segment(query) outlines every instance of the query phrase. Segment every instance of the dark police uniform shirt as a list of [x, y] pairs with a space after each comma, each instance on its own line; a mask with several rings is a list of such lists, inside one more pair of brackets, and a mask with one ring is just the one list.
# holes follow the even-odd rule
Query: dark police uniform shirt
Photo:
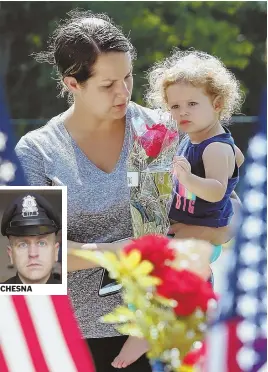
[[[17, 273], [17, 275], [9, 279], [3, 283], [1, 284], [26, 284], [22, 282], [18, 275]], [[45, 284], [61, 284], [61, 282], [53, 277], [52, 273], [48, 280]]]
[[[192, 193], [176, 180], [175, 183], [174, 195], [169, 215], [170, 219], [182, 223], [189, 225], [193, 225], [213, 227], [218, 227], [227, 226], [229, 223], [233, 214], [233, 210], [230, 196], [237, 184], [239, 179], [239, 172], [236, 162], [233, 175], [228, 181], [226, 192], [222, 200], [213, 203], [203, 200]], [[192, 144], [188, 136], [181, 142], [177, 155], [183, 156], [187, 159], [191, 166], [191, 173], [199, 177], [205, 178], [205, 171], [202, 156], [205, 149], [210, 143], [219, 142], [229, 144], [232, 148], [235, 154], [234, 141], [229, 130], [224, 127], [225, 133], [217, 135], [198, 144]]]

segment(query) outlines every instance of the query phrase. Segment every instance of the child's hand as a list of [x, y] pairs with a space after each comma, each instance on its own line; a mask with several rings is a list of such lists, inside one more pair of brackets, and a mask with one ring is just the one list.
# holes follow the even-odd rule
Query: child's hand
[[175, 156], [173, 160], [173, 173], [183, 185], [186, 179], [191, 173], [191, 166], [187, 159], [185, 157], [181, 156]]

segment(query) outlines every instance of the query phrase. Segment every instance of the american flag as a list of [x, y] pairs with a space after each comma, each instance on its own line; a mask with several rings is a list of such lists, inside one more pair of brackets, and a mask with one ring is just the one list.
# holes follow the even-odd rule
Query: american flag
[[26, 185], [22, 170], [20, 165], [16, 158], [14, 150], [14, 137], [13, 137], [7, 109], [5, 103], [5, 96], [3, 86], [0, 79], [0, 186], [3, 185], [15, 186], [18, 185]]
[[[0, 372], [57, 372], [61, 371], [68, 372], [94, 372], [95, 370], [90, 353], [79, 331], [68, 296], [6, 296], [0, 295]], [[0, 185], [26, 185], [22, 170], [14, 152], [13, 135], [5, 103], [3, 86], [0, 81]]]
[[265, 91], [260, 118], [260, 129], [250, 141], [248, 148], [242, 195], [242, 201], [243, 207], [240, 226], [234, 248], [229, 254], [226, 261], [227, 273], [225, 285], [222, 289], [222, 296], [219, 303], [218, 314], [208, 333], [206, 342], [207, 350], [204, 372], [256, 372], [266, 367], [267, 359], [267, 275], [267, 207], [266, 203], [267, 195], [267, 93]]

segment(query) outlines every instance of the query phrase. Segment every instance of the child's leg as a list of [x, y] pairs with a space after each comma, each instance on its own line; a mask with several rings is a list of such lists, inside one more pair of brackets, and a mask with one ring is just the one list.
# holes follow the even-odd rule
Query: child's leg
[[119, 354], [114, 360], [111, 365], [115, 368], [124, 368], [133, 363], [137, 360], [144, 354], [148, 351], [148, 344], [146, 340], [140, 338], [129, 336], [129, 337], [123, 346]]
[[170, 226], [170, 232], [173, 232], [175, 234], [174, 238], [181, 239], [190, 239], [192, 238], [207, 241], [214, 245], [220, 245], [225, 243], [231, 239], [233, 235], [231, 232], [231, 227], [229, 226], [221, 227], [217, 228], [204, 226], [188, 225], [181, 223], [176, 223]]
[[[187, 268], [191, 271], [200, 276], [207, 281], [210, 276], [210, 266], [211, 258], [213, 251], [213, 245], [202, 237], [202, 238], [196, 234], [190, 233], [186, 235], [184, 234], [180, 234], [180, 231], [176, 231], [175, 239], [171, 239], [169, 245], [171, 247], [178, 251], [178, 260], [175, 259], [174, 266], [178, 268]], [[184, 232], [184, 229], [180, 230]], [[199, 241], [193, 239], [195, 239], [201, 240]], [[185, 245], [183, 242], [185, 239]], [[184, 248], [187, 246], [187, 249]]]

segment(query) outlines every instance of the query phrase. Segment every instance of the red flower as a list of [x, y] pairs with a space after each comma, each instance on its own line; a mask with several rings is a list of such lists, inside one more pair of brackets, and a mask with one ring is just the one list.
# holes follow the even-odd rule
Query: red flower
[[178, 271], [169, 267], [164, 267], [162, 270], [160, 269], [155, 272], [155, 275], [161, 278], [162, 282], [157, 288], [157, 292], [162, 296], [167, 298], [176, 300], [178, 303], [177, 307], [174, 309], [176, 314], [179, 316], [186, 316], [192, 314], [197, 308], [201, 308], [205, 312], [207, 309], [208, 301], [211, 299], [216, 299], [216, 295], [214, 293], [210, 284], [197, 275], [187, 270]]
[[154, 276], [154, 271], [163, 267], [164, 267], [166, 259], [171, 261], [175, 259], [175, 252], [173, 248], [168, 247], [170, 240], [164, 236], [152, 235], [148, 235], [134, 240], [123, 249], [124, 252], [128, 254], [130, 252], [134, 249], [140, 251], [143, 260], [148, 260], [154, 265], [155, 269], [152, 273]]
[[201, 358], [205, 356], [206, 352], [206, 346], [204, 342], [203, 341], [201, 348], [190, 351], [184, 358], [182, 364], [184, 365], [193, 366], [199, 362]]
[[178, 133], [174, 131], [170, 130], [163, 124], [154, 124], [152, 127], [146, 126], [147, 131], [143, 135], [138, 137], [138, 140], [144, 149], [148, 157], [156, 158], [160, 154], [161, 150], [163, 150], [170, 145], [173, 141], [178, 135]]
[[169, 247], [170, 240], [166, 237], [158, 235], [148, 235], [134, 240], [126, 246], [123, 250], [124, 253], [128, 254], [133, 250], [137, 250], [141, 253], [142, 259], [150, 261], [155, 266], [151, 274], [161, 279], [161, 284], [157, 286], [156, 290], [158, 294], [166, 298], [176, 300], [178, 304], [174, 310], [178, 316], [186, 316], [192, 314], [198, 307], [205, 312], [207, 311], [208, 301], [211, 299], [216, 299], [216, 295], [213, 291], [211, 284], [202, 279], [200, 276], [188, 270], [181, 270], [179, 271], [167, 265], [167, 260], [172, 261], [176, 258], [176, 254], [175, 250]]

